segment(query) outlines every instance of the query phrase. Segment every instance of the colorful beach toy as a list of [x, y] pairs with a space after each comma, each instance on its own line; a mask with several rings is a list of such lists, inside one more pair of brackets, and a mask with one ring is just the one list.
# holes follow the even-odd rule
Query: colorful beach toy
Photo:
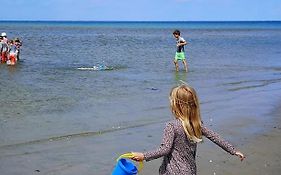
[[122, 155], [117, 159], [117, 163], [112, 173], [112, 175], [135, 175], [142, 170], [143, 166], [143, 162], [140, 162], [139, 164], [139, 168], [136, 167], [132, 161], [128, 160], [129, 159], [133, 157], [133, 154], [131, 153], [127, 153]]

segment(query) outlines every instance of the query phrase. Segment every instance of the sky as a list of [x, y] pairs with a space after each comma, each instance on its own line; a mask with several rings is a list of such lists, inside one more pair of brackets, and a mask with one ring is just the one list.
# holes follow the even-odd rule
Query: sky
[[281, 21], [281, 0], [1, 0], [1, 11], [0, 20], [60, 20], [83, 21], [257, 21], [276, 20]]

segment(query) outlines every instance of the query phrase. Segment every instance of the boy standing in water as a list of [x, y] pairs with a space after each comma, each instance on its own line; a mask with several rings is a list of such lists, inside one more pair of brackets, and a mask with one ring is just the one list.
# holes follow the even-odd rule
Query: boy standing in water
[[179, 60], [183, 62], [185, 69], [186, 73], [188, 71], [187, 69], [187, 65], [185, 56], [184, 47], [187, 43], [180, 35], [180, 31], [179, 30], [175, 30], [173, 33], [173, 35], [176, 39], [177, 45], [177, 50], [175, 55], [174, 62], [176, 70], [177, 72], [179, 68], [178, 63]]

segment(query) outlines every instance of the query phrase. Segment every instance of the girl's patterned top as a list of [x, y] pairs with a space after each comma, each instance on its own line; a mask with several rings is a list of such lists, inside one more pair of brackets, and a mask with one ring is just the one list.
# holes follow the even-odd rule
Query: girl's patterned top
[[[161, 144], [159, 148], [152, 151], [148, 151], [144, 153], [144, 160], [149, 161], [164, 156], [164, 158], [159, 170], [159, 175], [196, 175], [196, 152], [197, 144], [188, 139], [184, 131], [184, 129], [180, 120], [174, 120], [167, 123], [164, 130], [163, 139]], [[233, 155], [235, 154], [236, 150], [232, 145], [220, 138], [218, 134], [212, 131], [204, 126], [202, 126], [202, 134], [206, 137], [226, 151]]]

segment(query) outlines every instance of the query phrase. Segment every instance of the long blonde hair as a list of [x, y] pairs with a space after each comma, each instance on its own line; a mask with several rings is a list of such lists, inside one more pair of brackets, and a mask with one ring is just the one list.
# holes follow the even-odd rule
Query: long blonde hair
[[201, 130], [202, 124], [200, 115], [200, 111], [199, 102], [196, 92], [193, 88], [188, 85], [182, 85], [172, 89], [170, 93], [170, 104], [173, 115], [174, 114], [175, 118], [179, 119], [182, 123], [185, 132], [187, 136], [190, 140], [194, 142], [198, 142], [202, 141], [202, 134]]

